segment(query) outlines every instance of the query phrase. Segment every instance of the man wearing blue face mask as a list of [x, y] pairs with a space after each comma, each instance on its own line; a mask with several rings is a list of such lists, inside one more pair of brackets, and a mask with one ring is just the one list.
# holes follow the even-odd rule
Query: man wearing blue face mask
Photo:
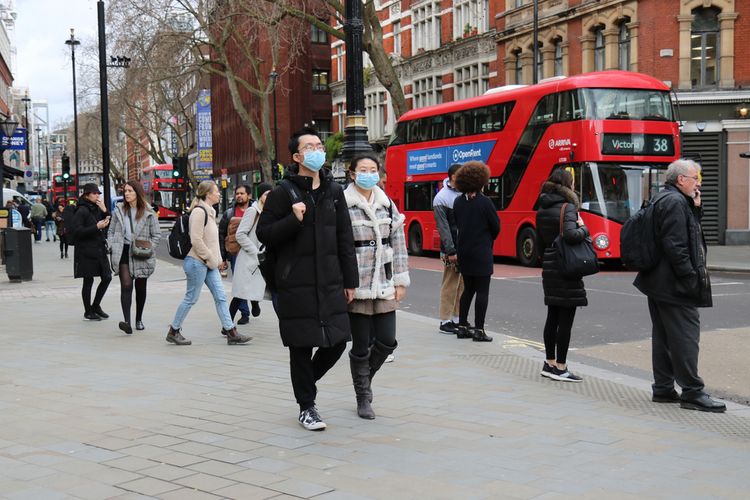
[[306, 429], [316, 431], [326, 429], [315, 405], [317, 389], [315, 383], [338, 361], [351, 337], [347, 306], [353, 299], [359, 280], [351, 222], [343, 189], [322, 166], [325, 162], [325, 149], [316, 130], [306, 128], [294, 133], [289, 142], [289, 150], [299, 169], [298, 174], [290, 176], [269, 194], [257, 225], [257, 237], [275, 256], [274, 276], [280, 332], [283, 343], [289, 349], [291, 379], [296, 400], [300, 410], [298, 421]]

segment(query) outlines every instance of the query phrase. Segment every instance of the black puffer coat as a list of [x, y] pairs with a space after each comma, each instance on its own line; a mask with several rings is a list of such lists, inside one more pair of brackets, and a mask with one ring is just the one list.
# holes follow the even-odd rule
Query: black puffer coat
[[318, 346], [327, 347], [350, 341], [351, 335], [344, 288], [357, 289], [359, 280], [352, 228], [347, 205], [342, 187], [321, 170], [321, 184], [318, 190], [312, 191], [312, 178], [298, 175], [291, 176], [286, 182], [294, 183], [297, 192], [306, 206], [303, 222], [299, 222], [292, 211], [292, 198], [287, 188], [281, 185], [269, 193], [257, 226], [257, 237], [276, 257], [275, 276], [281, 337], [285, 346], [313, 347]]
[[78, 202], [73, 221], [75, 247], [74, 260], [74, 278], [87, 278], [99, 276], [111, 277], [111, 270], [106, 248], [106, 228], [102, 230], [96, 227], [97, 222], [105, 218], [108, 214], [103, 213], [97, 205], [81, 197]]
[[656, 267], [648, 271], [638, 273], [634, 284], [642, 293], [655, 300], [683, 306], [712, 307], [711, 283], [706, 266], [706, 246], [700, 223], [703, 208], [694, 206], [693, 200], [684, 194], [675, 186], [667, 184], [664, 191], [670, 193], [655, 205], [654, 219], [656, 232], [662, 256]]
[[560, 231], [560, 216], [563, 204], [567, 202], [563, 219], [563, 238], [570, 243], [577, 243], [589, 236], [589, 231], [585, 226], [577, 227], [579, 201], [575, 193], [562, 185], [545, 182], [539, 199], [536, 219], [537, 241], [538, 248], [543, 249], [543, 265], [542, 280], [544, 292], [544, 303], [549, 306], [570, 307], [584, 306], [588, 305], [583, 279], [572, 279], [563, 277], [559, 271], [557, 252], [552, 244]]

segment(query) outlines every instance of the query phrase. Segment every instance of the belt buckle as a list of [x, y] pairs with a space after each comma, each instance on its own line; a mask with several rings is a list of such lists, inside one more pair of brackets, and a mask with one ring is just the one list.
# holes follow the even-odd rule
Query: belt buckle
[[370, 240], [369, 242], [369, 246], [373, 247], [376, 246], [376, 241], [374, 240]]

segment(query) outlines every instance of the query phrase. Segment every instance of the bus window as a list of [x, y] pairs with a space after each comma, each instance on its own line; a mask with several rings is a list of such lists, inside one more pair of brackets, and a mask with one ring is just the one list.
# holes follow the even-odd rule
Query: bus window
[[484, 194], [492, 201], [494, 206], [496, 210], [501, 210], [504, 208], [502, 196], [502, 177], [491, 177], [488, 183], [484, 190]]
[[405, 195], [404, 210], [415, 211], [432, 211], [432, 201], [436, 193], [437, 186], [437, 182], [433, 181], [431, 182], [420, 182], [406, 183], [404, 187], [405, 189]]
[[556, 106], [555, 107], [557, 94], [551, 94], [542, 98], [536, 108], [531, 120], [531, 125], [547, 125], [553, 122], [555, 118]]
[[409, 122], [402, 122], [397, 125], [395, 131], [390, 139], [389, 146], [394, 145], [398, 145], [407, 143], [407, 129]]
[[632, 89], [582, 89], [577, 92], [585, 104], [585, 118], [592, 119], [658, 120], [672, 121], [672, 105], [667, 91]]

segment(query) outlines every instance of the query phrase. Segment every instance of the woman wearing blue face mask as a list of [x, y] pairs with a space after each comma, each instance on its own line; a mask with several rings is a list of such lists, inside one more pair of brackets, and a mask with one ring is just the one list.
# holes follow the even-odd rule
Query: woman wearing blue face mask
[[359, 273], [359, 287], [355, 290], [354, 299], [349, 305], [349, 313], [353, 342], [349, 357], [359, 416], [366, 419], [375, 419], [375, 414], [371, 406], [372, 399], [371, 382], [372, 378], [396, 347], [396, 311], [398, 304], [405, 296], [405, 289], [410, 283], [407, 254], [403, 225], [405, 219], [382, 189], [377, 186], [380, 179], [378, 159], [369, 155], [362, 155], [352, 160], [349, 170], [353, 182], [344, 191], [352, 225]]

